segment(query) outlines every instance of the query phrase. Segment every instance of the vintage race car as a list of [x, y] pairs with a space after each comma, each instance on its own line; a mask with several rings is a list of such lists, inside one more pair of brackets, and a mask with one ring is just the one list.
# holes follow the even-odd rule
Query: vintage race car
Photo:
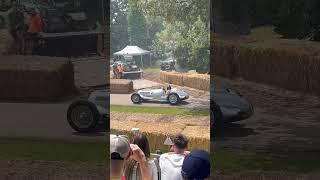
[[108, 90], [98, 90], [93, 92], [89, 96], [87, 100], [77, 100], [72, 103], [68, 108], [67, 113], [67, 120], [71, 127], [76, 131], [80, 133], [85, 133], [97, 131], [104, 131], [108, 129], [108, 125], [107, 121], [109, 117], [109, 98], [110, 98]]
[[228, 123], [236, 122], [237, 121], [241, 121], [249, 118], [253, 115], [254, 111], [253, 105], [237, 91], [227, 88], [217, 88], [213, 86], [211, 88], [211, 105], [210, 105], [212, 121], [211, 120], [211, 125], [214, 126], [219, 126]]
[[143, 102], [144, 101], [149, 101], [166, 102], [170, 103], [172, 105], [176, 105], [180, 103], [182, 103], [180, 102], [189, 98], [189, 95], [185, 92], [182, 90], [181, 90], [174, 88], [171, 89], [170, 85], [169, 87], [160, 89], [144, 89], [132, 94], [131, 96], [131, 100], [134, 104], [138, 104]]

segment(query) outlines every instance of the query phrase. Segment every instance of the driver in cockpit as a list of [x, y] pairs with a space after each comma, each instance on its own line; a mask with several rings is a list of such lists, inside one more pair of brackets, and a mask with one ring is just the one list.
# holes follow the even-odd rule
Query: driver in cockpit
[[162, 90], [163, 94], [167, 94], [165, 93], [167, 92], [165, 87], [162, 87]]

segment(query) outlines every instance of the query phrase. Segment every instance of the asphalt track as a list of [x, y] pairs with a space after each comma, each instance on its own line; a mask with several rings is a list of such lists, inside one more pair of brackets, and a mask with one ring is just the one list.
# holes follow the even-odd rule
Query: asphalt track
[[81, 140], [90, 141], [105, 141], [105, 133], [83, 134], [79, 134], [74, 131], [69, 125], [66, 118], [66, 113], [70, 102], [64, 102], [62, 103], [51, 104], [29, 103], [0, 103], [0, 136], [5, 137], [29, 137], [52, 138], [57, 139], [81, 141]]

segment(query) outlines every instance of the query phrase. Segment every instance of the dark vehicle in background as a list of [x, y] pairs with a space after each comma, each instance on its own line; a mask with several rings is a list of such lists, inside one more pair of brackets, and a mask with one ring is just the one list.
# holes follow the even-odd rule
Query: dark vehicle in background
[[[25, 0], [19, 2], [19, 5], [27, 10], [34, 9], [38, 12], [43, 19], [44, 25], [43, 32], [39, 33], [37, 41], [38, 42], [35, 54], [45, 56], [70, 57], [81, 57], [104, 56], [107, 51], [106, 34], [101, 26], [97, 22], [102, 23], [103, 17], [103, 13], [99, 11], [102, 10], [102, 1], [94, 0], [95, 1], [75, 0], [49, 0], [45, 1], [39, 0]], [[28, 55], [31, 50], [27, 50]]]
[[109, 129], [107, 120], [109, 119], [109, 101], [110, 97], [107, 90], [98, 90], [93, 92], [89, 95], [88, 99], [83, 99], [74, 101], [68, 108], [67, 113], [67, 120], [71, 127], [76, 131], [80, 133], [86, 133], [98, 131], [105, 131]]
[[211, 116], [214, 118], [210, 126], [214, 128], [223, 126], [225, 124], [244, 120], [249, 118], [253, 115], [254, 111], [253, 105], [244, 97], [238, 92], [229, 88], [218, 88], [214, 86], [211, 87], [210, 98], [211, 105], [210, 103]]
[[160, 61], [160, 69], [163, 71], [171, 70], [175, 70], [175, 64], [176, 64], [175, 60], [171, 59], [167, 59], [163, 61]]
[[112, 65], [109, 66], [112, 67], [112, 68], [114, 72], [117, 71], [117, 66], [120, 65], [123, 67], [122, 79], [135, 79], [142, 78], [143, 72], [140, 66], [136, 64], [134, 59], [131, 57], [126, 57], [123, 59], [114, 61]]

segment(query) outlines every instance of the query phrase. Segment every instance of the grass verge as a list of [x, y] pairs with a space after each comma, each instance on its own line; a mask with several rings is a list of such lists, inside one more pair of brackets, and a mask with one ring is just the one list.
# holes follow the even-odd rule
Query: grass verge
[[279, 154], [261, 153], [253, 153], [241, 152], [243, 153], [235, 152], [230, 152], [217, 149], [211, 155], [211, 161], [213, 166], [213, 170], [217, 170], [230, 172], [249, 171], [262, 171], [271, 172], [277, 171], [286, 172], [305, 173], [320, 172], [320, 156], [316, 153], [307, 152]]
[[53, 161], [76, 162], [84, 162], [101, 163], [105, 163], [108, 157], [106, 149], [106, 143], [100, 142], [64, 142], [57, 140], [52, 140], [37, 138], [16, 138], [0, 137], [0, 159], [17, 159], [38, 160]]
[[169, 107], [171, 108], [159, 107], [153, 107], [135, 106], [129, 106], [115, 105], [111, 105], [111, 112], [125, 112], [138, 113], [155, 114], [174, 115], [184, 115], [203, 116], [209, 116], [209, 111], [201, 110], [185, 109], [179, 108], [175, 108]]

